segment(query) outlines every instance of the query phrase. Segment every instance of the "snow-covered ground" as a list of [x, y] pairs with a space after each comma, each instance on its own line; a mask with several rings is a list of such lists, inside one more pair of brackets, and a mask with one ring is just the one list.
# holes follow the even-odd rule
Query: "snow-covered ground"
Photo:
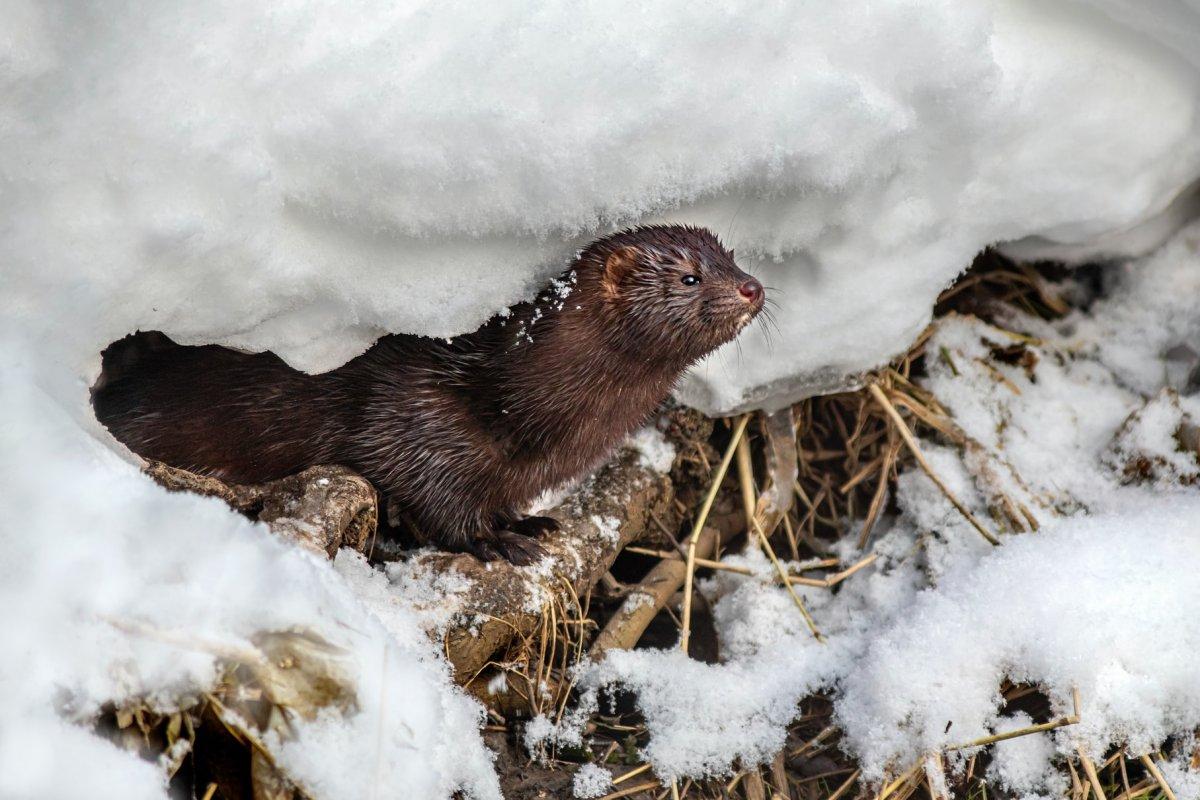
[[[983, 245], [1004, 240], [1021, 254], [1147, 251], [1196, 205], [1191, 186], [1200, 173], [1200, 10], [1192, 3], [944, 0], [755, 6], [595, 3], [529, 9], [526, 3], [56, 3], [13, 0], [0, 5], [0, 599], [8, 613], [0, 649], [0, 795], [18, 797], [163, 797], [160, 771], [85, 731], [97, 707], [137, 696], [164, 701], [211, 685], [218, 653], [246, 647], [256, 631], [303, 627], [346, 649], [358, 689], [356, 715], [318, 719], [280, 754], [315, 796], [447, 796], [457, 786], [482, 799], [499, 793], [478, 729], [481, 709], [456, 689], [414, 611], [378, 602], [379, 578], [292, 552], [214, 501], [167, 494], [142, 477], [90, 415], [86, 395], [105, 345], [135, 329], [160, 329], [181, 339], [274, 350], [306, 370], [334, 367], [388, 329], [447, 335], [469, 329], [558, 271], [582, 242], [614, 227], [662, 218], [712, 226], [771, 287], [782, 306], [775, 348], [749, 338], [740, 360], [720, 353], [690, 377], [681, 396], [709, 411], [783, 402], [902, 352], [928, 319], [931, 300]], [[831, 638], [824, 651], [787, 626], [788, 601], [757, 582], [722, 578], [714, 587], [729, 660], [716, 669], [644, 652], [618, 657], [597, 676], [652, 682], [649, 665], [694, 682], [722, 678], [723, 743], [701, 724], [684, 733], [669, 704], [646, 709], [656, 734], [649, 751], [662, 775], [719, 769], [735, 756], [767, 757], [802, 692], [826, 681], [850, 688], [838, 710], [870, 775], [936, 744], [947, 718], [959, 740], [997, 723], [987, 679], [1015, 668], [1063, 693], [1071, 682], [1082, 693], [1086, 723], [1068, 732], [1095, 749], [1116, 734], [1140, 746], [1200, 721], [1179, 654], [1196, 648], [1196, 598], [1183, 570], [1195, 568], [1194, 495], [1171, 485], [1189, 465], [1171, 455], [1156, 486], [1119, 489], [1114, 470], [1129, 449], [1159, 448], [1177, 406], [1165, 398], [1110, 451], [1107, 443], [1126, 415], [1178, 374], [1162, 348], [1200, 343], [1191, 303], [1199, 270], [1194, 228], [1151, 259], [1131, 263], [1128, 287], [1068, 329], [1047, 330], [1037, 386], [1015, 369], [1016, 397], [970, 366], [977, 330], [951, 323], [939, 334], [962, 374], [935, 372], [929, 384], [979, 442], [1001, 449], [1030, 486], [1044, 530], [989, 554], [918, 473], [902, 481], [902, 514], [879, 544], [898, 562], [861, 576], [834, 600], [809, 597]], [[944, 654], [964, 653], [944, 622], [979, 646], [962, 679], [936, 671]], [[933, 460], [973, 504], [980, 501], [954, 451]], [[935, 529], [922, 564], [898, 559], [920, 532]], [[1104, 660], [1091, 651], [1097, 617], [1107, 620]], [[1067, 504], [1091, 513], [1060, 523], [1050, 512]], [[976, 622], [983, 613], [999, 633], [983, 642]], [[1010, 767], [1033, 787], [1046, 772]], [[895, 677], [916, 670], [938, 686]]]

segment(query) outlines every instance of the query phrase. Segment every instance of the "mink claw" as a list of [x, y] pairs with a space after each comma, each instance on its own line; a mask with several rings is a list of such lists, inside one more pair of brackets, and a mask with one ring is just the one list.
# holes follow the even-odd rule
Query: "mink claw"
[[468, 552], [485, 562], [507, 561], [515, 566], [525, 566], [537, 562], [547, 555], [546, 550], [529, 535], [504, 529], [485, 535], [478, 536], [471, 542]]
[[472, 541], [465, 551], [476, 557], [481, 561], [486, 563], [504, 559], [505, 555], [496, 547], [497, 541], [492, 537], [484, 537], [480, 536]]
[[494, 545], [502, 557], [515, 566], [526, 566], [541, 560], [548, 552], [536, 541], [528, 535], [507, 530], [496, 531]]

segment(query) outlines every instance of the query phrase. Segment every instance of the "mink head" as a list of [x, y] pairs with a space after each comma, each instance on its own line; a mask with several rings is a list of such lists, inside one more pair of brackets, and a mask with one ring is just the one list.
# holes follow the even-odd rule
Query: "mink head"
[[732, 339], [761, 312], [765, 299], [762, 284], [738, 268], [732, 255], [709, 230], [695, 227], [673, 225], [643, 227], [627, 230], [596, 242], [581, 258], [598, 280], [607, 336], [614, 345], [639, 357], [657, 358], [687, 365]]

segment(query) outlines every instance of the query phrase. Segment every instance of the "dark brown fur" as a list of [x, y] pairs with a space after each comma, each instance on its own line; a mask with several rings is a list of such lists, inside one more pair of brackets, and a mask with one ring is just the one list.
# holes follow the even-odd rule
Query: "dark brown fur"
[[[447, 548], [525, 564], [541, 551], [529, 536], [553, 527], [553, 520], [520, 515], [531, 499], [592, 469], [653, 412], [688, 365], [735, 336], [763, 306], [762, 287], [738, 269], [731, 254], [707, 230], [677, 226], [656, 226], [622, 232], [592, 244], [548, 291], [474, 333], [446, 340], [391, 334], [342, 367], [318, 376], [297, 372], [271, 353], [248, 355], [216, 346], [181, 347], [159, 334], [138, 334], [106, 350], [104, 375], [93, 393], [96, 413], [118, 439], [143, 456], [234, 482], [249, 483], [275, 479], [317, 464], [343, 464], [363, 474], [431, 540]], [[685, 286], [685, 275], [697, 276], [701, 282]]]

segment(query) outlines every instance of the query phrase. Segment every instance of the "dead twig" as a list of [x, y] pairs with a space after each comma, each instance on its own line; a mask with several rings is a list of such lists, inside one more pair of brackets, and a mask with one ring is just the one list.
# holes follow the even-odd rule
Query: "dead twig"
[[826, 800], [839, 800], [849, 791], [853, 784], [857, 781], [861, 774], [861, 769], [856, 769]]
[[927, 462], [916, 441], [903, 419], [878, 384], [872, 383], [867, 387], [875, 399], [895, 424], [898, 432], [921, 468], [965, 519], [992, 545], [1000, 545], [999, 540], [987, 530], [954, 494]]
[[744, 434], [750, 418], [750, 414], [745, 414], [737, 422], [730, 442], [714, 476], [708, 492], [695, 521], [687, 545], [687, 563], [685, 576], [682, 618], [682, 627], [680, 645], [683, 652], [687, 654], [690, 637], [692, 602], [696, 552], [698, 542], [708, 516], [735, 453], [738, 443]]
[[600, 800], [617, 800], [643, 791], [652, 790], [657, 788], [661, 785], [658, 780], [654, 780], [629, 787], [625, 789], [610, 793], [598, 799]]
[[1098, 776], [1095, 765], [1090, 758], [1081, 744], [1077, 744], [1076, 749], [1077, 754], [1086, 776], [1094, 791], [1098, 800], [1107, 800]]
[[1073, 711], [1071, 715], [1047, 722], [1033, 725], [998, 734], [991, 735], [960, 744], [948, 746], [944, 750], [949, 751], [980, 747], [998, 742], [1055, 729], [1061, 727], [1077, 724], [1080, 722], [1080, 699], [1078, 689], [1072, 688]]
[[1140, 757], [1141, 764], [1142, 763], [1166, 796], [1168, 800], [1177, 800], [1176, 796], [1171, 788], [1163, 776], [1157, 765], [1149, 754], [1145, 754]]
[[[676, 554], [666, 552], [674, 558], [663, 558], [643, 579], [636, 587], [630, 587], [619, 611], [611, 617], [594, 642], [590, 651], [592, 658], [597, 660], [610, 650], [633, 648], [653, 619], [685, 582], [687, 567], [686, 562]], [[711, 562], [699, 555], [706, 556], [716, 551], [721, 536], [715, 528], [706, 527], [697, 542], [693, 564], [703, 566]]]

